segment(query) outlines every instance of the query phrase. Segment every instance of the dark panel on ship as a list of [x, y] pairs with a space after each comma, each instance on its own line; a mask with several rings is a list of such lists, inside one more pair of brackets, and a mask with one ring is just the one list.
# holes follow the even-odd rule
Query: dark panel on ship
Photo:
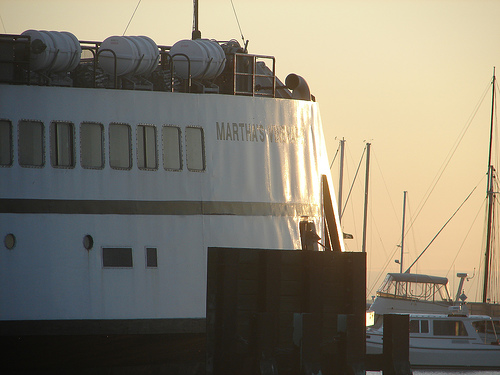
[[30, 52], [31, 52], [30, 45], [31, 41], [29, 36], [23, 35], [12, 35], [4, 34], [0, 36], [0, 83], [29, 84], [30, 78], [29, 74]]
[[293, 374], [321, 370], [323, 374], [349, 373], [363, 369], [365, 348], [365, 254], [357, 253], [210, 248], [208, 255], [207, 316], [207, 374], [254, 374], [258, 373], [275, 374]]

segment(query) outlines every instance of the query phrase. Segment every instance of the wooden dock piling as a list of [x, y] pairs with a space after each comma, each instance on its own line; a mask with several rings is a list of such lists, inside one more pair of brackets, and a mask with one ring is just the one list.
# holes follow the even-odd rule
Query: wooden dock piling
[[357, 374], [364, 373], [365, 347], [365, 254], [359, 253], [246, 249], [209, 248], [208, 262], [207, 309], [207, 374], [215, 375], [233, 373], [254, 375], [259, 374], [279, 375], [296, 374]]

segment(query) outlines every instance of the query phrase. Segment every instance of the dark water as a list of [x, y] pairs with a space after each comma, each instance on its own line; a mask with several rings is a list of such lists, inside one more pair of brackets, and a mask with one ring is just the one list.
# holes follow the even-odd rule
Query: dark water
[[[413, 370], [413, 375], [485, 375], [489, 374], [494, 375], [500, 375], [500, 369], [498, 370], [485, 370], [481, 371], [469, 370]], [[383, 372], [375, 372], [367, 371], [366, 374], [369, 375], [379, 375]]]

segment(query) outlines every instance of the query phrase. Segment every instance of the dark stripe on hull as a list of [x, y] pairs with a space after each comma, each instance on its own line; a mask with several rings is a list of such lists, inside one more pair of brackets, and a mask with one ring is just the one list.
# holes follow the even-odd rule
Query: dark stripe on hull
[[0, 363], [0, 374], [90, 374], [94, 375], [109, 374], [204, 374], [206, 351], [205, 319], [141, 319], [139, 320], [71, 320], [49, 321], [0, 321], [0, 343], [2, 347], [2, 363]]
[[126, 200], [64, 200], [42, 199], [0, 199], [0, 213], [27, 214], [84, 214], [105, 215], [109, 214], [118, 215], [225, 215], [248, 216], [315, 216], [319, 214], [319, 209], [317, 205], [302, 203], [276, 203], [254, 202], [227, 202], [181, 201], [148, 201]]
[[179, 318], [177, 319], [92, 319], [70, 320], [6, 320], [0, 321], [0, 336], [11, 335], [84, 335], [92, 334], [99, 335], [121, 334], [125, 333], [132, 334], [159, 334], [182, 333], [205, 333], [206, 329], [205, 322], [205, 318]]

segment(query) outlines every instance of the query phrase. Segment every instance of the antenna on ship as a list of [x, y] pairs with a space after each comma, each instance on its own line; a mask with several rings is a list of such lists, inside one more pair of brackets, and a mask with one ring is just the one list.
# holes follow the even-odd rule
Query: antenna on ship
[[231, 3], [233, 10], [238, 26], [241, 36], [244, 46], [244, 51], [246, 54], [249, 41], [244, 38], [240, 23], [238, 17], [232, 0], [231, 1]]
[[192, 38], [193, 40], [197, 39], [201, 39], [201, 31], [199, 30], [198, 21], [198, 0], [193, 0], [194, 13], [193, 18], [193, 25]]
[[124, 36], [128, 29], [128, 26], [129, 28], [131, 22], [134, 17], [139, 6], [142, 0], [139, 0], [130, 19], [129, 20], [129, 21], [122, 35], [123, 36]]

